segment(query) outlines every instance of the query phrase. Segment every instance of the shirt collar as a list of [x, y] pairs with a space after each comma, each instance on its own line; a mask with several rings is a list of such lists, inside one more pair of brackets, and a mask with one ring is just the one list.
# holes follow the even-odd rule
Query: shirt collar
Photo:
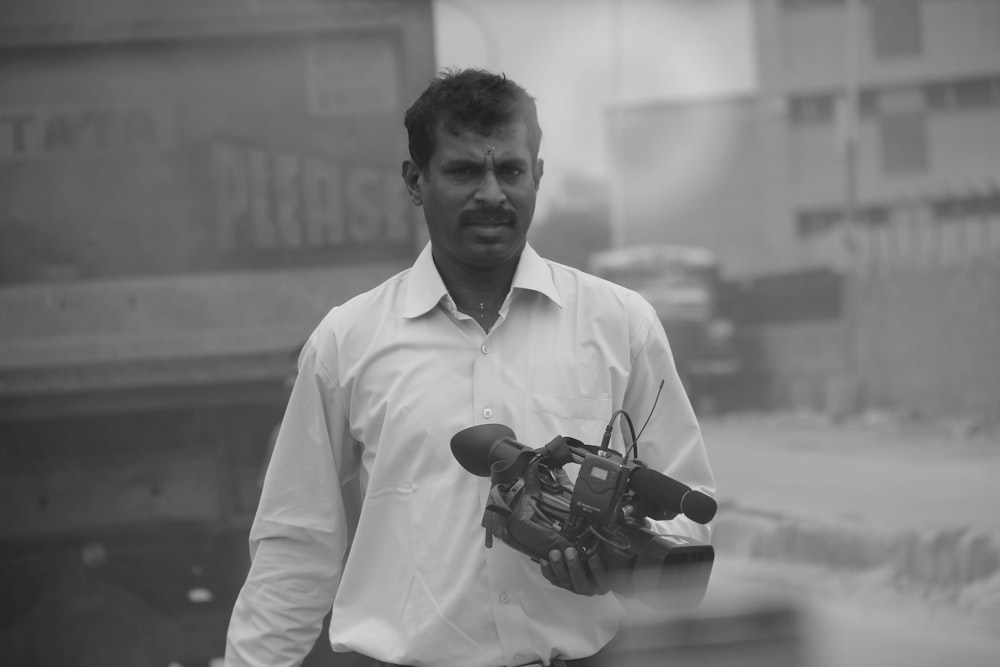
[[512, 283], [512, 290], [517, 289], [534, 291], [542, 294], [549, 298], [556, 306], [562, 307], [562, 301], [553, 281], [551, 269], [548, 263], [527, 243], [522, 253]]
[[[429, 242], [417, 257], [407, 277], [407, 288], [404, 308], [402, 316], [406, 318], [419, 317], [434, 308], [447, 294], [447, 290], [434, 262]], [[554, 284], [549, 266], [530, 245], [526, 244], [513, 277], [511, 291], [517, 289], [534, 291], [543, 294], [558, 306], [562, 307], [562, 301]]]

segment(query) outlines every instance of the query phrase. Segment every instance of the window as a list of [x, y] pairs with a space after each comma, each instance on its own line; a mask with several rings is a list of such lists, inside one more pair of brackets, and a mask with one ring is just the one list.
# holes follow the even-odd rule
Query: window
[[798, 237], [810, 237], [827, 232], [831, 231], [843, 221], [843, 216], [840, 211], [832, 209], [816, 209], [796, 212], [796, 229]]
[[923, 47], [921, 0], [872, 0], [869, 4], [871, 15], [873, 51], [877, 58], [885, 60], [914, 57], [920, 55]]
[[929, 109], [936, 111], [946, 111], [958, 109], [985, 108], [1000, 107], [1000, 77], [979, 78], [926, 84], [923, 88], [923, 94]]
[[[845, 222], [846, 214], [845, 209], [840, 207], [830, 207], [797, 211], [796, 217], [796, 230], [799, 237], [809, 237], [831, 231]], [[856, 224], [871, 227], [877, 227], [890, 223], [891, 213], [889, 206], [882, 204], [869, 204], [856, 207], [854, 216]]]
[[[820, 93], [804, 95], [798, 95], [788, 98], [788, 113], [791, 124], [797, 125], [821, 124], [834, 122], [839, 111], [837, 107], [842, 103], [843, 93]], [[879, 95], [877, 91], [871, 90], [860, 90], [857, 99], [859, 117], [866, 117], [874, 115], [878, 112]]]
[[813, 6], [834, 5], [843, 4], [844, 0], [782, 0], [782, 7], [785, 11], [801, 9], [806, 9]]
[[832, 122], [835, 112], [835, 96], [830, 94], [798, 95], [789, 99], [789, 117], [793, 125]]
[[878, 90], [860, 90], [858, 94], [858, 103], [859, 107], [858, 112], [860, 116], [872, 116], [877, 114], [879, 109], [879, 102], [880, 96]]
[[941, 223], [981, 218], [991, 218], [1000, 214], [1000, 190], [944, 197], [936, 199], [931, 202], [931, 209], [934, 219]]
[[883, 168], [886, 173], [895, 175], [919, 173], [928, 170], [928, 155], [926, 117], [925, 111], [917, 110], [882, 115], [879, 120], [881, 140], [881, 151]]

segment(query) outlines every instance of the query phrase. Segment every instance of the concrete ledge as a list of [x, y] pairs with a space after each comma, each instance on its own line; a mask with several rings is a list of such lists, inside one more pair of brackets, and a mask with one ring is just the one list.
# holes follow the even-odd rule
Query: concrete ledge
[[719, 552], [759, 559], [812, 564], [853, 571], [887, 568], [893, 578], [938, 588], [959, 589], [1000, 576], [1000, 536], [968, 527], [931, 531], [904, 531], [894, 534], [859, 525], [808, 520], [731, 506], [721, 506], [715, 527], [713, 542]]

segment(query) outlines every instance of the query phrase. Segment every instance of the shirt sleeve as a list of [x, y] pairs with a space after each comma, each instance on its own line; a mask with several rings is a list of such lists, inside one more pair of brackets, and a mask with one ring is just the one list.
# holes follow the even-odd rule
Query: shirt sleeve
[[[681, 382], [666, 334], [653, 308], [637, 294], [633, 308], [636, 334], [632, 347], [633, 361], [624, 399], [625, 409], [633, 419], [638, 433], [648, 414], [649, 420], [639, 440], [637, 457], [650, 467], [692, 488], [714, 497], [717, 490], [699, 425], [690, 401]], [[679, 514], [675, 519], [660, 521], [649, 521], [651, 529], [660, 534], [682, 535], [704, 543], [710, 543], [712, 526], [699, 524]]]
[[358, 472], [341, 390], [329, 369], [330, 359], [320, 358], [314, 340], [309, 340], [300, 356], [299, 371], [279, 430], [262, 489], [261, 499], [250, 533], [251, 567], [235, 604], [228, 630], [225, 667], [294, 667], [300, 664], [312, 647], [320, 631], [324, 615], [330, 610], [338, 587], [349, 538], [349, 529], [344, 489]]

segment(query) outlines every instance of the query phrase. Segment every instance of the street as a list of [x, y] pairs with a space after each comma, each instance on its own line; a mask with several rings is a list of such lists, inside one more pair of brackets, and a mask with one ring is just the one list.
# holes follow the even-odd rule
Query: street
[[[781, 663], [811, 667], [897, 666], [901, 665], [966, 667], [1000, 665], [1000, 642], [995, 631], [1000, 623], [1000, 578], [995, 563], [1000, 525], [995, 509], [1000, 503], [1000, 489], [994, 482], [1000, 470], [1000, 452], [995, 431], [970, 429], [963, 422], [918, 422], [885, 415], [862, 416], [849, 423], [835, 424], [818, 414], [760, 414], [703, 418], [703, 431], [716, 476], [720, 506], [716, 564], [708, 595], [697, 613], [711, 622], [713, 615], [753, 613], [755, 606], [783, 605], [799, 614], [798, 634], [784, 639], [800, 641], [802, 652]], [[800, 526], [794, 536], [758, 557], [723, 540], [724, 521], [744, 511], [763, 518], [763, 531], [771, 525]], [[979, 558], [985, 569], [983, 576], [960, 576], [970, 552], [955, 547], [954, 535], [978, 535], [986, 547]], [[928, 548], [917, 556], [892, 552], [889, 560], [858, 563], [857, 554], [866, 552], [867, 540], [901, 549], [911, 543]], [[844, 535], [857, 540], [841, 553], [828, 545], [842, 546]], [[764, 531], [757, 543], [769, 544], [774, 535]], [[824, 530], [831, 530], [831, 540], [824, 541]], [[731, 664], [722, 659], [705, 664]]]
[[1000, 534], [1000, 485], [995, 484], [1000, 472], [1000, 435], [994, 430], [972, 434], [961, 422], [913, 422], [889, 415], [866, 415], [846, 424], [833, 424], [820, 413], [741, 414], [702, 420], [702, 428], [718, 486], [718, 500], [790, 516], [849, 522], [879, 530], [973, 527]]
[[1000, 640], [989, 622], [941, 603], [879, 585], [878, 576], [847, 574], [812, 566], [771, 563], [719, 555], [706, 599], [697, 609], [679, 612], [656, 612], [635, 603], [627, 605], [631, 610], [627, 648], [608, 662], [618, 667], [640, 667], [679, 664], [689, 667], [909, 667], [994, 667], [1000, 663]]
[[736, 599], [743, 608], [754, 608], [747, 600], [773, 601], [783, 599], [800, 613], [803, 622], [801, 634], [804, 660], [799, 667], [986, 667], [1000, 665], [1000, 639], [986, 621], [963, 613], [946, 605], [913, 596], [895, 593], [878, 584], [876, 578], [832, 572], [821, 568], [762, 563], [719, 556], [710, 590], [704, 604], [705, 609], [724, 609]]

